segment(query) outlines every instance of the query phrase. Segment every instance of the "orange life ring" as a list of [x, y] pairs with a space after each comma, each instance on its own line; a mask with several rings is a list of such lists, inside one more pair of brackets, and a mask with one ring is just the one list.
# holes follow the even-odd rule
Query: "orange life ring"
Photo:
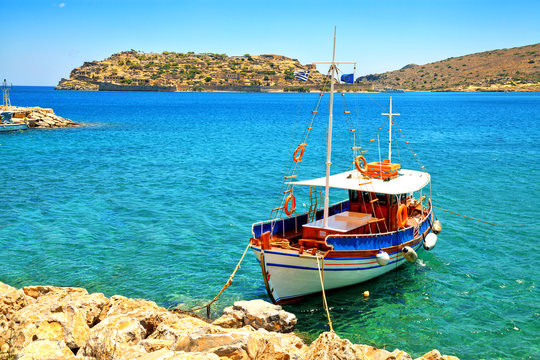
[[[367, 163], [365, 158], [361, 155], [359, 155], [358, 157], [357, 155], [355, 162], [356, 168], [361, 174], [365, 175], [367, 171]], [[363, 164], [363, 167], [360, 167], [359, 161], [361, 160]]]
[[400, 228], [405, 226], [406, 223], [408, 218], [407, 213], [407, 207], [405, 204], [401, 204], [398, 209], [397, 216], [397, 221], [398, 225]]
[[[295, 210], [296, 205], [296, 201], [294, 196], [293, 194], [289, 194], [285, 200], [284, 209], [286, 215], [291, 215]], [[289, 208], [289, 202], [291, 202], [291, 207], [289, 211]]]
[[293, 155], [293, 161], [296, 162], [300, 162], [303, 156], [305, 149], [306, 144], [300, 144], [296, 149]]

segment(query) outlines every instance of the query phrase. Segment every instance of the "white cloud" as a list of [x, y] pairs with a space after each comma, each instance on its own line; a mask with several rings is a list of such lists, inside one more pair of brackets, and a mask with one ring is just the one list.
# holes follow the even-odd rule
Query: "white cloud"
[[60, 9], [61, 8], [65, 7], [66, 4], [62, 2], [62, 3], [59, 4]]

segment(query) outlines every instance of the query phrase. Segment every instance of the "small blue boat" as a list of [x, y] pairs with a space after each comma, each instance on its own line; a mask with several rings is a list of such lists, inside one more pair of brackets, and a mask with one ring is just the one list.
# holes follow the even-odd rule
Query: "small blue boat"
[[27, 130], [28, 126], [26, 122], [24, 123], [14, 123], [11, 119], [13, 112], [9, 111], [2, 111], [1, 113], [0, 111], [1, 119], [0, 128], [0, 132], [16, 131], [23, 130]]

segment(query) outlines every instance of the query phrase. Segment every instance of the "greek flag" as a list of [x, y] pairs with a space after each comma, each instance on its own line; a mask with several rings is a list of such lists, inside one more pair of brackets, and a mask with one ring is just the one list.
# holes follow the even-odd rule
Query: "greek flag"
[[294, 77], [302, 81], [307, 81], [307, 80], [309, 76], [309, 71], [294, 71], [293, 76], [294, 74]]

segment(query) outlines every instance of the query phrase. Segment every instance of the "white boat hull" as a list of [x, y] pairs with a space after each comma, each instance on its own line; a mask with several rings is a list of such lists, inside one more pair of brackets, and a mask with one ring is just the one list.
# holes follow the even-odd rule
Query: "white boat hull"
[[[375, 257], [353, 258], [319, 258], [319, 265], [316, 256], [292, 254], [284, 252], [270, 251], [265, 251], [262, 258], [260, 248], [252, 246], [255, 255], [265, 274], [265, 282], [269, 294], [275, 303], [282, 303], [293, 302], [307, 295], [321, 292], [321, 283], [319, 275], [319, 267], [323, 277], [324, 289], [329, 290], [356, 284], [372, 279], [395, 269], [406, 261], [400, 251], [390, 254], [390, 262], [386, 265], [382, 266], [377, 263]], [[417, 251], [422, 245], [422, 240], [412, 247]]]

